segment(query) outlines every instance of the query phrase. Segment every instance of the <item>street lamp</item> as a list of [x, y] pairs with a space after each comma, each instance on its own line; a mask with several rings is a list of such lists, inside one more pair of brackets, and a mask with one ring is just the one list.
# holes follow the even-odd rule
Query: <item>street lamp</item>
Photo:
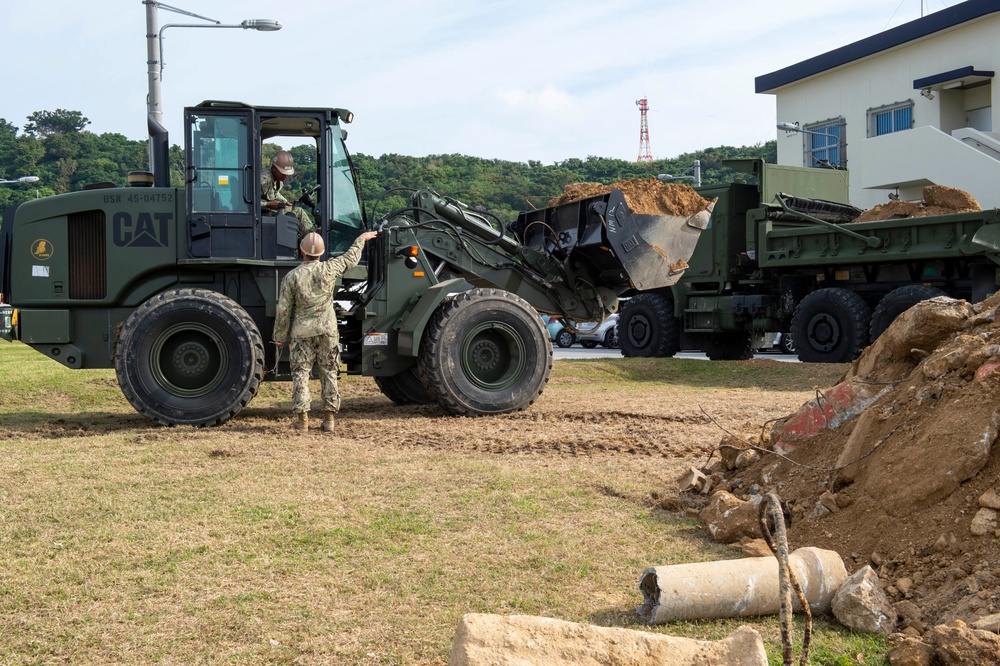
[[[829, 139], [833, 139], [833, 142], [828, 141], [824, 147], [828, 158], [830, 154], [830, 149], [839, 143], [841, 137], [837, 134], [823, 131], [811, 130], [803, 128], [796, 123], [782, 122], [777, 122], [776, 128], [788, 132], [795, 132], [827, 137]], [[840, 168], [827, 160], [826, 159], [825, 164], [830, 167], [835, 169]], [[823, 161], [813, 158], [818, 163], [823, 164]]]
[[8, 180], [0, 180], [0, 184], [32, 183], [37, 182], [41, 179], [36, 176], [24, 176], [16, 179]]
[[657, 176], [657, 179], [664, 182], [670, 182], [676, 180], [691, 179], [694, 187], [699, 187], [702, 185], [701, 174], [701, 167], [700, 160], [694, 160], [693, 166], [687, 169], [682, 173], [686, 174], [691, 171], [694, 175], [684, 175], [674, 176], [670, 174], [661, 174]]
[[[142, 0], [146, 8], [146, 26], [148, 77], [148, 90], [147, 107], [148, 113], [158, 124], [162, 125], [162, 96], [161, 87], [163, 63], [162, 58], [162, 37], [165, 30], [172, 27], [199, 28], [232, 28], [251, 29], [261, 31], [279, 31], [282, 26], [279, 21], [271, 19], [247, 19], [238, 24], [227, 24], [171, 6], [157, 0]], [[159, 29], [158, 22], [158, 8], [210, 22], [206, 24], [168, 24]]]

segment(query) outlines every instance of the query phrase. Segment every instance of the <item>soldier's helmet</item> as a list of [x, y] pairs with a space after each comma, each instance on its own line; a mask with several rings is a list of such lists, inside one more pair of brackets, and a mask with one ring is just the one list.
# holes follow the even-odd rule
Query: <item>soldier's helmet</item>
[[276, 168], [281, 173], [285, 175], [290, 175], [294, 174], [293, 159], [291, 154], [287, 151], [282, 150], [274, 154], [271, 159], [272, 166]]
[[304, 236], [300, 243], [299, 248], [303, 255], [311, 257], [319, 257], [325, 252], [325, 244], [321, 235], [315, 232], [310, 232]]

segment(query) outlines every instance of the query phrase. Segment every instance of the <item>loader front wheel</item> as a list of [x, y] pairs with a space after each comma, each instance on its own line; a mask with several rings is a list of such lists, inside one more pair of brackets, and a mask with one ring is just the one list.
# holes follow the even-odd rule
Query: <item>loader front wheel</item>
[[114, 363], [118, 381], [124, 395], [136, 410], [154, 422], [166, 425], [214, 426], [223, 423], [240, 411], [256, 394], [264, 374], [264, 346], [256, 324], [239, 304], [219, 293], [200, 289], [177, 289], [156, 295], [137, 308], [123, 324], [116, 343]]
[[394, 403], [401, 406], [415, 404], [427, 404], [435, 402], [422, 384], [418, 374], [416, 366], [412, 366], [393, 376], [375, 376], [375, 382], [382, 393]]
[[673, 357], [679, 350], [679, 326], [674, 314], [673, 298], [669, 294], [643, 293], [632, 298], [623, 305], [618, 322], [618, 342], [622, 355], [626, 357]]
[[451, 413], [470, 416], [520, 411], [532, 404], [541, 394], [549, 378], [552, 366], [552, 349], [547, 332], [533, 308], [518, 296], [499, 289], [474, 289], [460, 293], [439, 307], [428, 324], [421, 345], [418, 365], [420, 377], [430, 396]]
[[825, 288], [808, 294], [797, 306], [791, 324], [791, 332], [799, 360], [805, 362], [836, 363], [846, 363], [856, 358], [868, 343], [871, 309], [858, 294], [841, 288]]

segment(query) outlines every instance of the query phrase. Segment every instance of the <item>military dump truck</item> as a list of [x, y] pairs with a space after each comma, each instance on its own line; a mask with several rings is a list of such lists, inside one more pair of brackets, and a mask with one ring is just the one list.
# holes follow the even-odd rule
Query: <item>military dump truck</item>
[[367, 220], [341, 125], [353, 119], [346, 109], [258, 107], [226, 102], [206, 102], [185, 110], [184, 186], [170, 187], [167, 132], [151, 117], [152, 172], [135, 174], [128, 188], [98, 187], [21, 204], [6, 210], [0, 229], [0, 288], [11, 322], [0, 335], [24, 343], [69, 368], [114, 368], [123, 394], [138, 411], [161, 425], [219, 425], [238, 413], [257, 393], [261, 380], [290, 379], [289, 363], [270, 342], [281, 278], [297, 264], [298, 221], [290, 214], [266, 215], [261, 207], [262, 142], [281, 136], [314, 145], [318, 177], [294, 203], [310, 211], [332, 254], [343, 252], [364, 228], [378, 228], [379, 236], [367, 244], [365, 262], [345, 275], [337, 295], [342, 358], [348, 373], [372, 376], [383, 393], [397, 404], [436, 402], [452, 413], [468, 416], [522, 410], [540, 396], [551, 371], [553, 349], [536, 310], [574, 321], [598, 320], [617, 309], [617, 296], [629, 288], [661, 289], [680, 278], [711, 210], [688, 217], [632, 214], [620, 191], [522, 215], [509, 225], [430, 191], [415, 191], [410, 205], [379, 220]]
[[702, 196], [718, 198], [709, 228], [702, 234], [686, 272], [674, 285], [650, 290], [635, 290], [620, 312], [617, 330], [623, 356], [671, 356], [681, 349], [701, 349], [712, 359], [746, 359], [765, 344], [762, 338], [771, 331], [790, 335], [799, 360], [811, 362], [849, 362], [888, 327], [897, 315], [922, 300], [943, 294], [976, 302], [997, 291], [1000, 256], [1000, 210], [860, 222], [853, 221], [862, 211], [847, 204], [847, 174], [843, 171], [767, 164], [759, 160], [732, 160], [727, 165], [755, 177], [756, 183], [697, 188]]

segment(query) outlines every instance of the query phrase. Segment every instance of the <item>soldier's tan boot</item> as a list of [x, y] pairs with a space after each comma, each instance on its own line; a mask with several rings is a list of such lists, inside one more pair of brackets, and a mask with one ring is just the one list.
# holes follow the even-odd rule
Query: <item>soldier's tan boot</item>
[[325, 411], [321, 427], [322, 432], [330, 433], [334, 431], [334, 418], [335, 412], [329, 411]]
[[296, 413], [293, 423], [293, 428], [298, 431], [307, 432], [309, 428], [308, 421], [308, 413], [306, 412]]

